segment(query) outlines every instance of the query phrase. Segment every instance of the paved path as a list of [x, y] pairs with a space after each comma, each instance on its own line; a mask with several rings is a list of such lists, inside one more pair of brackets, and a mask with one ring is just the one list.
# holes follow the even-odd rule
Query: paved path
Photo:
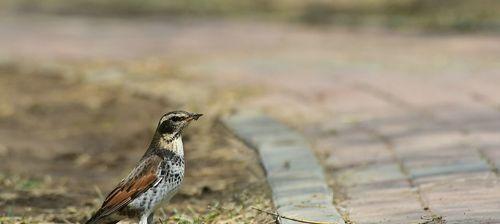
[[273, 203], [278, 213], [284, 217], [279, 223], [286, 224], [298, 224], [302, 223], [291, 219], [307, 220], [309, 222], [315, 222], [337, 224], [345, 224], [344, 220], [332, 203], [333, 195], [326, 182], [323, 170], [304, 137], [295, 131], [271, 118], [259, 113], [241, 112], [223, 118], [223, 123], [229, 128], [243, 141], [258, 151], [262, 164], [266, 172], [266, 176], [272, 192]]
[[[316, 29], [276, 24], [263, 24], [248, 22], [192, 22], [174, 24], [143, 21], [128, 22], [111, 20], [100, 22], [76, 19], [60, 20], [0, 20], [0, 48], [4, 49], [1, 56], [7, 58], [16, 57], [46, 59], [71, 58], [75, 60], [151, 60], [174, 64], [182, 73], [189, 74], [190, 80], [188, 84], [165, 82], [150, 76], [116, 76], [122, 82], [146, 92], [168, 95], [170, 88], [182, 88], [185, 95], [197, 95], [194, 99], [181, 94], [174, 97], [185, 97], [195, 104], [209, 102], [215, 106], [237, 108], [241, 110], [258, 108], [300, 130], [314, 145], [314, 149], [327, 173], [331, 189], [335, 192], [334, 204], [346, 220], [359, 223], [500, 223], [500, 90], [500, 37], [476, 35], [440, 35], [402, 34], [383, 31], [328, 29]], [[233, 101], [234, 95], [246, 96]]]

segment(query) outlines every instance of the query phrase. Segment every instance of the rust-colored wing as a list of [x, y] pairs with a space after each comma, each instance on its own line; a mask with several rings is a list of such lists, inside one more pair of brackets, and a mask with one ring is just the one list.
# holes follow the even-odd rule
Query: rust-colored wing
[[157, 176], [157, 172], [162, 159], [158, 156], [152, 155], [144, 159], [138, 165], [125, 179], [121, 181], [115, 189], [111, 191], [104, 201], [101, 207], [87, 223], [95, 223], [100, 219], [109, 215], [125, 206], [156, 183], [159, 179]]

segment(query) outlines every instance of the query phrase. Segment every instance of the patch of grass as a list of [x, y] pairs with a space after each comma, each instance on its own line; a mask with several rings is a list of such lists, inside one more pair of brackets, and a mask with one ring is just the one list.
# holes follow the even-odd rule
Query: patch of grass
[[427, 0], [406, 0], [400, 1], [380, 0], [378, 1], [354, 1], [348, 4], [340, 4], [339, 1], [324, 2], [316, 1], [308, 3], [297, 19], [301, 22], [318, 25], [331, 24], [341, 24], [354, 26], [359, 25], [371, 25], [373, 24], [396, 28], [407, 27], [418, 28], [428, 30], [445, 30], [468, 31], [483, 30], [500, 31], [500, 2], [493, 0], [479, 0], [475, 1], [461, 0], [443, 0], [439, 1]]
[[203, 214], [199, 214], [192, 209], [193, 208], [188, 208], [189, 211], [190, 209], [190, 214], [186, 214], [178, 211], [174, 211], [175, 214], [170, 218], [169, 217], [168, 221], [172, 221], [176, 223], [185, 224], [193, 224], [212, 223], [222, 214], [223, 210], [218, 202], [214, 202], [212, 206], [210, 206], [208, 210], [204, 213]]
[[[263, 214], [257, 212], [251, 208], [252, 206], [257, 207], [265, 208], [267, 209], [272, 207], [269, 200], [267, 198], [268, 196], [264, 194], [254, 194], [255, 190], [243, 190], [242, 193], [237, 194], [230, 200], [221, 201], [217, 200], [213, 201], [207, 208], [201, 211], [193, 208], [189, 206], [181, 211], [174, 209], [173, 214], [174, 215], [168, 216], [163, 211], [159, 212], [159, 219], [165, 224], [169, 223], [190, 224], [205, 224], [228, 223], [268, 223], [273, 220], [273, 217]], [[250, 192], [254, 192], [251, 195]]]
[[8, 189], [18, 190], [22, 191], [31, 190], [41, 186], [44, 185], [44, 181], [42, 180], [30, 178], [23, 177], [16, 175], [9, 176], [1, 175], [0, 176], [0, 187]]

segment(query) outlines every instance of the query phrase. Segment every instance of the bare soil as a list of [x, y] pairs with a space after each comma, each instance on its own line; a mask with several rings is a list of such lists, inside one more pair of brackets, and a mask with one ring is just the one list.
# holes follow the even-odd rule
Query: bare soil
[[[0, 223], [82, 223], [100, 205], [102, 198], [122, 178], [128, 173], [145, 150], [159, 118], [165, 112], [176, 109], [167, 101], [134, 94], [118, 87], [101, 86], [65, 79], [57, 74], [50, 74], [37, 70], [22, 70], [15, 66], [1, 66], [0, 71]], [[249, 206], [271, 208], [268, 191], [263, 173], [253, 152], [234, 139], [217, 121], [216, 115], [209, 113], [200, 122], [192, 124], [185, 133], [185, 145], [187, 160], [187, 173], [183, 188], [159, 214], [164, 223], [263, 223], [272, 221], [271, 217], [252, 210]]]

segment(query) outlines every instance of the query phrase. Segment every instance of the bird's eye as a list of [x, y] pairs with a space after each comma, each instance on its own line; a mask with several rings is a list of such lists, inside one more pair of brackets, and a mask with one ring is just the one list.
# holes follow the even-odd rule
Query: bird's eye
[[181, 121], [185, 118], [179, 116], [175, 116], [171, 118], [172, 121], [177, 122]]

